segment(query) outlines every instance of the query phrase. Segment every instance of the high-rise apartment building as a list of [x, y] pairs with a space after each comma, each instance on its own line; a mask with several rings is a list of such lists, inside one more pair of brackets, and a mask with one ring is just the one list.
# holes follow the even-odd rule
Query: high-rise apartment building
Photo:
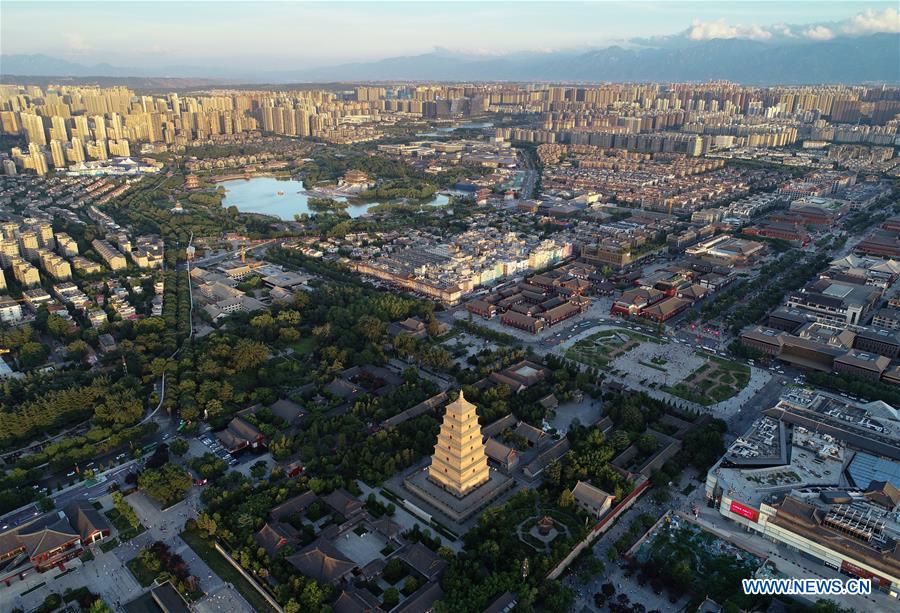
[[25, 259], [32, 261], [37, 260], [37, 251], [40, 247], [37, 233], [32, 230], [24, 230], [19, 233], [18, 237], [20, 249], [20, 252]]
[[35, 173], [42, 176], [48, 173], [48, 166], [45, 154], [41, 146], [33, 142], [29, 144], [29, 158], [30, 164]]
[[[94, 131], [93, 134], [94, 140], [101, 140], [105, 141], [107, 138], [107, 134], [105, 120], [102, 115], [97, 115], [92, 118]], [[87, 141], [90, 140], [87, 136], [83, 140]]]
[[0, 111], [0, 129], [5, 134], [17, 134], [22, 130], [16, 114], [14, 111]]
[[46, 273], [58, 281], [62, 281], [71, 279], [71, 268], [68, 262], [60, 256], [45, 249], [39, 249], [38, 255], [41, 267]]
[[87, 152], [87, 156], [94, 160], [107, 160], [109, 156], [107, 151], [106, 140], [97, 140], [92, 142], [87, 143], [86, 148]]
[[10, 265], [14, 278], [22, 285], [26, 287], [32, 287], [40, 285], [40, 276], [37, 268], [19, 257], [11, 258]]
[[125, 269], [127, 266], [127, 262], [125, 256], [106, 241], [97, 239], [93, 239], [92, 244], [93, 248], [110, 269], [114, 271]]
[[128, 140], [123, 139], [119, 140], [112, 140], [108, 141], [109, 151], [110, 155], [117, 157], [126, 157], [130, 156], [130, 149]]
[[78, 244], [66, 233], [61, 232], [55, 234], [55, 238], [58, 252], [65, 257], [69, 258], [79, 255]]
[[73, 118], [72, 138], [78, 137], [83, 141], [91, 138], [88, 122], [88, 117], [85, 115], [78, 115]]
[[13, 258], [20, 258], [21, 255], [18, 243], [14, 237], [0, 240], [0, 263], [3, 267], [7, 267], [11, 266]]
[[50, 137], [51, 140], [57, 140], [63, 143], [68, 142], [69, 138], [65, 118], [57, 115], [56, 115], [51, 118]]
[[46, 145], [47, 142], [44, 130], [43, 117], [32, 113], [22, 113], [21, 116], [22, 125], [29, 143], [35, 143], [39, 145]]
[[53, 139], [50, 144], [51, 159], [52, 163], [55, 168], [62, 168], [66, 166], [66, 156], [62, 144], [59, 140]]
[[55, 248], [54, 236], [51, 222], [41, 221], [33, 226], [34, 230], [37, 234], [40, 246], [44, 248], [51, 249]]
[[83, 141], [79, 138], [73, 138], [71, 142], [70, 147], [67, 152], [67, 158], [72, 163], [79, 163], [85, 161], [85, 151]]

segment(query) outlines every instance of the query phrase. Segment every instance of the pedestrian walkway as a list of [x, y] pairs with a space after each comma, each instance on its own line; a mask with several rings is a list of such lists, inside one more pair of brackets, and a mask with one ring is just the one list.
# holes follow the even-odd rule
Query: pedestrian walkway
[[750, 401], [772, 378], [771, 374], [766, 370], [751, 366], [750, 368], [751, 376], [746, 387], [733, 397], [716, 404], [709, 407], [712, 411], [725, 415], [728, 415], [738, 411]]

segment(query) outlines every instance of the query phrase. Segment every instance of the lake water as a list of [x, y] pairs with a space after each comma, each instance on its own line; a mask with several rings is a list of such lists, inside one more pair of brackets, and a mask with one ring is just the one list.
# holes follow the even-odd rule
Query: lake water
[[456, 130], [467, 129], [483, 129], [493, 127], [493, 122], [470, 122], [468, 123], [462, 123], [449, 127], [443, 127], [436, 129], [440, 132], [452, 132]]
[[433, 132], [417, 133], [416, 136], [422, 138], [445, 138], [452, 135], [453, 131], [464, 129], [484, 129], [493, 127], [493, 122], [472, 122], [470, 123], [464, 123], [448, 127], [439, 127]]
[[[302, 181], [277, 179], [273, 177], [255, 177], [248, 180], [240, 179], [220, 183], [226, 190], [223, 206], [228, 207], [234, 205], [243, 213], [258, 213], [276, 216], [284, 220], [293, 220], [295, 214], [305, 214], [315, 215], [316, 211], [310, 209], [308, 205], [309, 196], [303, 193], [304, 187]], [[371, 203], [350, 205], [345, 209], [351, 218], [361, 217], [372, 207], [380, 203], [371, 201]], [[431, 206], [442, 206], [448, 204], [450, 198], [443, 194], [437, 194], [432, 200], [424, 203]], [[334, 200], [346, 201], [342, 197]], [[283, 196], [277, 193], [283, 191]]]

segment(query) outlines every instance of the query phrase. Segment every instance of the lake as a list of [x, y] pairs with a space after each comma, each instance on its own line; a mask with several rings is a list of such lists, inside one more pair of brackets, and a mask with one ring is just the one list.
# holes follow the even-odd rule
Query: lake
[[462, 123], [449, 127], [444, 127], [438, 128], [438, 131], [445, 132], [451, 132], [456, 130], [469, 129], [484, 129], [492, 127], [495, 125], [491, 122], [470, 122], [466, 123]]
[[[283, 220], [293, 220], [295, 214], [305, 214], [315, 215], [316, 211], [310, 209], [308, 205], [309, 196], [303, 193], [304, 187], [302, 181], [292, 180], [282, 180], [272, 177], [255, 177], [248, 180], [240, 179], [227, 181], [220, 184], [226, 191], [223, 206], [228, 207], [234, 205], [243, 213], [258, 213], [276, 216]], [[352, 204], [345, 209], [351, 218], [355, 218], [366, 214], [369, 209], [380, 203], [373, 202], [362, 204]], [[438, 193], [432, 200], [424, 203], [431, 206], [442, 206], [448, 204], [449, 196]], [[345, 201], [343, 197], [334, 200]], [[277, 193], [283, 191], [283, 196]]]
[[453, 126], [436, 128], [434, 132], [417, 133], [416, 136], [423, 138], [445, 138], [451, 135], [455, 130], [472, 129], [484, 129], [493, 127], [493, 122], [471, 122], [469, 123], [463, 123]]

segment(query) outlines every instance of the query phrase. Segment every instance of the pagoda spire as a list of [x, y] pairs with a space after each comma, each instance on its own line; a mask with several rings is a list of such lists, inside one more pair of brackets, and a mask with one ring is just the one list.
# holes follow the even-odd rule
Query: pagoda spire
[[458, 398], [447, 405], [444, 417], [428, 471], [430, 479], [456, 496], [461, 498], [489, 480], [490, 476], [481, 428], [478, 422], [477, 407], [465, 399], [461, 390]]

